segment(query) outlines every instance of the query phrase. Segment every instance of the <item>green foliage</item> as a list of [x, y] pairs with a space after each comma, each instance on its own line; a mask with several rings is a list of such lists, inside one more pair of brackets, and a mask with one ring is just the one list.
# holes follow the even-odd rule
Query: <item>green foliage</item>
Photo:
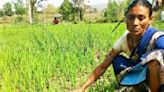
[[18, 16], [16, 17], [14, 22], [17, 23], [23, 22], [24, 20], [22, 16]]
[[60, 8], [60, 12], [63, 16], [64, 19], [70, 21], [73, 19], [73, 15], [72, 17], [73, 13], [72, 15], [73, 11], [72, 13], [73, 9], [73, 5], [68, 1], [70, 0], [64, 0], [64, 1], [61, 6]]
[[4, 16], [5, 14], [3, 9], [0, 9], [0, 17]]
[[59, 12], [59, 9], [50, 4], [49, 5], [48, 3], [47, 8], [46, 8], [42, 11], [46, 14], [54, 14]]
[[[45, 24], [39, 24], [29, 25], [25, 24], [17, 25], [19, 24], [13, 25], [0, 25], [0, 86], [0, 92], [71, 92], [72, 89], [74, 89], [83, 83], [96, 66], [101, 63], [104, 58], [106, 54], [117, 39], [123, 34], [126, 29], [125, 25], [121, 24], [117, 31], [116, 30], [113, 34], [110, 29], [113, 29], [116, 24], [112, 23], [102, 24], [75, 24], [57, 25], [57, 26]], [[115, 82], [115, 78], [111, 66], [101, 78], [94, 83], [89, 89], [88, 92], [115, 92], [114, 84]], [[154, 26], [159, 29], [164, 30], [164, 23], [160, 22], [154, 24]], [[100, 57], [96, 60], [96, 53], [99, 53]]]
[[104, 19], [107, 21], [112, 22], [116, 22], [122, 20], [124, 16], [124, 13], [126, 10], [129, 0], [123, 0], [122, 2], [118, 3], [119, 2], [109, 0], [108, 7], [105, 11], [104, 14]]
[[73, 14], [74, 20], [78, 21], [82, 21], [83, 19], [84, 13], [84, 9], [80, 7], [73, 7]]
[[5, 14], [5, 15], [10, 16], [12, 16], [14, 14], [12, 10], [12, 6], [10, 2], [6, 2], [3, 6], [3, 7]]
[[[115, 25], [111, 24], [74, 24], [76, 25], [71, 24], [61, 25], [53, 26], [55, 25], [37, 24], [31, 25], [23, 24], [19, 25], [18, 23], [14, 25], [0, 25], [0, 44], [1, 42], [0, 51], [0, 92], [60, 92], [69, 92], [84, 81], [93, 69], [93, 68], [99, 64], [106, 54], [108, 50], [114, 42], [124, 31], [124, 27], [122, 27], [122, 31], [118, 31], [112, 34], [109, 29]], [[91, 87], [90, 92], [113, 92], [112, 86], [114, 88], [112, 84], [114, 81], [114, 75], [111, 69], [106, 72], [106, 74], [101, 80], [96, 83], [94, 87]], [[101, 53], [101, 58], [99, 58], [99, 62], [95, 61], [97, 51]], [[110, 86], [107, 88], [105, 87]]]
[[84, 12], [85, 10], [84, 9], [85, 5], [84, 0], [72, 0], [72, 2], [74, 10], [73, 13], [74, 11], [74, 20], [78, 21], [76, 20], [81, 21], [82, 21], [84, 16]]
[[23, 6], [23, 1], [21, 0], [17, 0], [15, 4], [14, 2], [14, 6], [15, 12], [17, 15], [22, 15], [27, 13], [27, 8], [26, 8], [24, 4]]
[[161, 20], [161, 12], [164, 11], [164, 6], [161, 6], [159, 9], [154, 11], [154, 15], [153, 15], [156, 20]]
[[[112, 1], [114, 2], [109, 2], [108, 5], [108, 7], [104, 14], [104, 17], [107, 17], [108, 21], [113, 22], [117, 22], [118, 20], [117, 15], [118, 11], [119, 7], [118, 9], [119, 5], [115, 2], [117, 1]], [[120, 13], [119, 12], [119, 14], [120, 14]]]

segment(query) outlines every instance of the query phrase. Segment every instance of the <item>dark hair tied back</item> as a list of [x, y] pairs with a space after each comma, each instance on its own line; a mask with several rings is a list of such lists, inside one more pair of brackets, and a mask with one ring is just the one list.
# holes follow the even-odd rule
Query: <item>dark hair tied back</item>
[[124, 15], [126, 16], [128, 14], [129, 10], [133, 8], [134, 6], [138, 4], [142, 6], [147, 7], [149, 10], [149, 16], [152, 16], [153, 11], [152, 7], [152, 3], [151, 5], [150, 2], [147, 0], [132, 0], [132, 1], [129, 5], [127, 9], [128, 10], [126, 10]]

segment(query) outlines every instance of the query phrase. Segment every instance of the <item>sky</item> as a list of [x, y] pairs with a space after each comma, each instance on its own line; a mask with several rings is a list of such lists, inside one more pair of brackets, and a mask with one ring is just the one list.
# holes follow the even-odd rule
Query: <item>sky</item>
[[[61, 4], [64, 0], [47, 0], [47, 1], [43, 3], [47, 4], [51, 4], [55, 6], [56, 7], [60, 6]], [[104, 4], [108, 3], [108, 0], [89, 0], [89, 5], [93, 5]], [[1, 8], [4, 6], [2, 5], [9, 1], [10, 2], [12, 1], [10, 0], [0, 0], [0, 8]], [[120, 0], [116, 0], [118, 1]], [[13, 1], [14, 1], [15, 0], [13, 0]]]
[[8, 2], [8, 1], [12, 2], [9, 0], [0, 0], [0, 8], [2, 8], [4, 3]]

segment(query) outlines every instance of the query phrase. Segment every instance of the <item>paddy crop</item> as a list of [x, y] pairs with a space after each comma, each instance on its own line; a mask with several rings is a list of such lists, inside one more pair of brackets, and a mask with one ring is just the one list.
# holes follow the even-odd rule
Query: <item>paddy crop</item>
[[[40, 24], [31, 25], [25, 24], [12, 24], [0, 25], [0, 91], [5, 92], [68, 92], [77, 87], [84, 82], [89, 75], [96, 66], [101, 63], [105, 56], [112, 46], [117, 39], [124, 33], [126, 29], [125, 24], [122, 24], [115, 32], [111, 32], [116, 24], [112, 24], [108, 23], [109, 24], [62, 24], [58, 25]], [[112, 68], [108, 68], [108, 69], [104, 76], [89, 88], [89, 92], [113, 92], [115, 85], [115, 79]], [[157, 23], [153, 25], [160, 29], [164, 29], [164, 23]]]

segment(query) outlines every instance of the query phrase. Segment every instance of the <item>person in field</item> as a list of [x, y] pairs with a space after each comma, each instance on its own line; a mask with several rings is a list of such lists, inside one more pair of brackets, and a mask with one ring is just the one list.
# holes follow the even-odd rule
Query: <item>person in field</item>
[[53, 21], [53, 23], [54, 25], [59, 23], [59, 20], [55, 17]]
[[127, 29], [128, 30], [122, 37], [118, 39], [114, 45], [106, 56], [105, 60], [99, 65], [98, 65], [88, 78], [86, 82], [79, 88], [73, 91], [74, 92], [85, 92], [86, 89], [99, 78], [104, 74], [108, 67], [112, 64], [116, 78], [118, 82], [118, 84], [125, 86], [129, 86], [134, 88], [136, 92], [164, 92], [164, 43], [163, 45], [164, 39], [164, 32], [163, 32], [152, 27], [150, 25], [152, 22], [153, 17], [152, 14], [153, 13], [152, 6], [148, 0], [133, 0], [130, 5], [129, 5], [126, 13], [125, 13]]

